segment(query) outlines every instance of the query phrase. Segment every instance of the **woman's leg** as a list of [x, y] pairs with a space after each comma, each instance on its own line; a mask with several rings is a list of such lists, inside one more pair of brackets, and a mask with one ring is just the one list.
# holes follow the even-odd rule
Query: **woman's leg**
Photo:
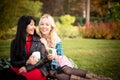
[[86, 77], [86, 75], [87, 71], [82, 70], [74, 68], [72, 68], [68, 66], [64, 66], [62, 70], [63, 70], [63, 72], [70, 75], [74, 75], [82, 77]]
[[49, 76], [54, 78], [58, 80], [70, 80], [70, 75], [63, 73], [57, 73], [57, 71], [55, 70], [49, 70]]
[[59, 73], [61, 74], [55, 74], [56, 79], [61, 80], [70, 80], [70, 75], [68, 75], [64, 73]]

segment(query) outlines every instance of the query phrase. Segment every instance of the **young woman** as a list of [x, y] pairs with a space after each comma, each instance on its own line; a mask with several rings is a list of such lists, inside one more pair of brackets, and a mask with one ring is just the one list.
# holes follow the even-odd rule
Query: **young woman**
[[[43, 44], [41, 43], [40, 38], [36, 33], [35, 26], [35, 19], [33, 17], [29, 16], [21, 16], [19, 20], [17, 26], [17, 32], [14, 40], [12, 41], [11, 46], [10, 58], [11, 60], [12, 70], [18, 74], [23, 76], [27, 79], [25, 80], [46, 80], [46, 75], [47, 77], [48, 73], [46, 66], [47, 68], [46, 56], [47, 54]], [[30, 57], [32, 53], [36, 52], [36, 51], [40, 53], [41, 60], [40, 58], [40, 60], [36, 62], [37, 61], [33, 58], [28, 59], [30, 58], [28, 57]]]
[[[44, 45], [48, 53], [48, 58], [50, 60], [52, 60], [50, 70], [49, 68], [49, 72], [50, 76], [51, 76], [58, 79], [59, 80], [90, 80], [88, 79], [92, 80], [90, 79], [95, 80], [100, 80], [97, 76], [97, 75], [94, 74], [87, 71], [82, 70], [74, 68], [74, 67], [68, 59], [63, 53], [62, 43], [60, 38], [59, 37], [56, 32], [56, 27], [54, 19], [50, 16], [50, 15], [46, 14], [44, 15], [40, 18], [39, 25], [39, 34], [41, 37], [41, 41]], [[52, 49], [56, 49], [56, 53], [54, 54], [49, 54], [51, 52], [48, 52]], [[101, 80], [106, 80], [107, 79], [103, 79]]]

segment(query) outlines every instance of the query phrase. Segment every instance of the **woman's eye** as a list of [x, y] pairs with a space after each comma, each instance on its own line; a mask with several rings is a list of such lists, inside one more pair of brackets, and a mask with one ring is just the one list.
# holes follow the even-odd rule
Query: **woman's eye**
[[31, 26], [34, 26], [36, 24], [31, 24]]
[[42, 25], [44, 24], [39, 24]]
[[46, 24], [46, 26], [49, 26], [49, 24]]

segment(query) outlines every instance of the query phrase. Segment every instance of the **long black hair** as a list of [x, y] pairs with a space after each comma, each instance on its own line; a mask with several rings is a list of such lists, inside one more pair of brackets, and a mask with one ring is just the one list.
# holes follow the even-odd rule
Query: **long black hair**
[[[14, 53], [16, 54], [17, 53], [24, 53], [22, 51], [24, 50], [24, 46], [26, 41], [26, 38], [27, 34], [26, 29], [28, 25], [28, 23], [29, 25], [32, 19], [35, 23], [36, 25], [36, 23], [35, 19], [31, 16], [24, 15], [26, 16], [21, 16], [19, 20], [18, 19], [17, 30], [16, 35], [14, 40], [15, 42], [14, 50], [15, 49], [16, 49]], [[36, 31], [34, 31], [34, 36], [36, 33]]]

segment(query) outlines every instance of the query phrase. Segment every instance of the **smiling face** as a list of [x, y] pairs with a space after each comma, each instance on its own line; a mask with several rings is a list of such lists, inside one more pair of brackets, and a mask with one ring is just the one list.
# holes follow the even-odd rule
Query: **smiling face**
[[51, 30], [51, 26], [49, 21], [48, 18], [43, 18], [41, 21], [40, 25], [39, 23], [39, 28], [40, 32], [44, 35], [49, 35], [49, 34]]
[[35, 23], [32, 19], [30, 23], [30, 24], [27, 25], [26, 31], [28, 35], [33, 35], [35, 30]]

